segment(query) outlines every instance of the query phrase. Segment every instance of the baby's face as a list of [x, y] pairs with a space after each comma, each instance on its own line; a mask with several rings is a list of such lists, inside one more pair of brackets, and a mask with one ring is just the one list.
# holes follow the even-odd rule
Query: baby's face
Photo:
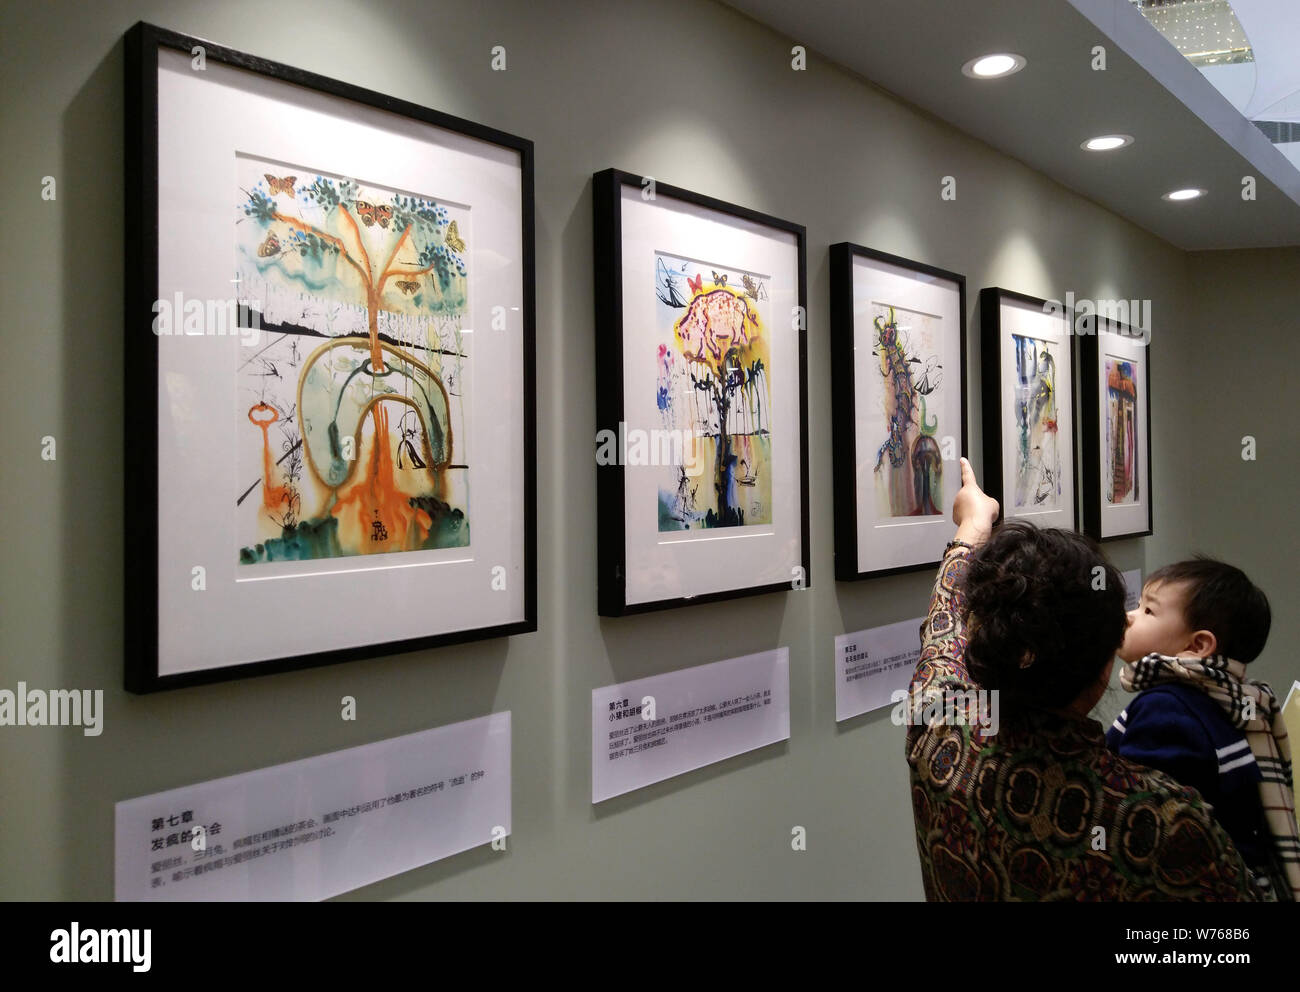
[[1184, 619], [1185, 583], [1147, 583], [1143, 588], [1137, 608], [1127, 614], [1128, 626], [1118, 655], [1126, 662], [1136, 661], [1153, 652], [1173, 656], [1177, 655], [1188, 647], [1192, 633]]

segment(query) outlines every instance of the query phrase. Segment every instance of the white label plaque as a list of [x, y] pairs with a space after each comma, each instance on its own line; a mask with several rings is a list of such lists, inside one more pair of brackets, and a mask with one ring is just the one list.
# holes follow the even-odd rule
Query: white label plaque
[[894, 691], [907, 689], [921, 651], [920, 628], [924, 618], [918, 618], [857, 632], [838, 635], [835, 639], [836, 695], [836, 721], [842, 721], [888, 704]]
[[785, 647], [592, 690], [592, 803], [598, 802], [789, 737], [789, 651]]
[[1141, 569], [1133, 569], [1122, 573], [1126, 589], [1125, 611], [1132, 611], [1139, 605], [1142, 586]]
[[117, 901], [307, 901], [324, 899], [503, 837], [511, 832], [511, 715], [509, 711], [117, 803], [115, 821], [115, 892]]

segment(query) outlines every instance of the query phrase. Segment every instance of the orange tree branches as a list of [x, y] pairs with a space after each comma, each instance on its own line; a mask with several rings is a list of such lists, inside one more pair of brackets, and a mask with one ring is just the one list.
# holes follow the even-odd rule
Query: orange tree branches
[[372, 277], [370, 273], [362, 268], [349, 252], [341, 239], [295, 218], [282, 214], [277, 211], [272, 214], [273, 219], [283, 222], [296, 229], [319, 238], [335, 246], [347, 262], [353, 266], [362, 277], [364, 283], [368, 286], [372, 283]]
[[366, 269], [366, 283], [368, 287], [373, 286], [373, 271], [371, 262], [356, 222], [341, 201], [337, 208], [348, 222], [353, 232], [360, 250]]

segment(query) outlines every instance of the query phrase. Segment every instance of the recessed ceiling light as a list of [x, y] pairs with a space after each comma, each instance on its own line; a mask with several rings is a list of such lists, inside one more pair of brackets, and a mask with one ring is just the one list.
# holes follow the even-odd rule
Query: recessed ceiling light
[[1206, 195], [1208, 191], [1204, 189], [1196, 188], [1188, 188], [1171, 191], [1165, 194], [1161, 198], [1172, 201], [1181, 201], [1195, 199]]
[[1131, 144], [1135, 141], [1131, 135], [1121, 134], [1112, 134], [1092, 138], [1082, 143], [1081, 147], [1086, 150], [1093, 151], [1103, 151], [1117, 149]]
[[998, 78], [1017, 72], [1025, 66], [1026, 60], [1023, 56], [1006, 53], [999, 53], [978, 57], [967, 62], [962, 68], [963, 74], [971, 78], [982, 79]]

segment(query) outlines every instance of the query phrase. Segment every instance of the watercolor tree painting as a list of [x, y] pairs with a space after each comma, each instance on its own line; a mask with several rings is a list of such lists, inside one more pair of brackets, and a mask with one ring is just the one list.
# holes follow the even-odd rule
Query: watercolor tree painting
[[936, 438], [940, 426], [937, 415], [927, 409], [927, 402], [937, 400], [942, 381], [942, 364], [937, 353], [938, 339], [937, 317], [876, 303], [873, 321], [873, 354], [878, 360], [881, 410], [885, 435], [877, 450], [873, 471], [876, 485], [878, 507], [882, 516], [900, 517], [942, 515], [942, 451]]
[[1133, 503], [1138, 501], [1139, 493], [1136, 469], [1136, 431], [1137, 381], [1133, 362], [1107, 356], [1105, 360], [1106, 380], [1106, 470], [1109, 476], [1105, 491], [1106, 500], [1112, 504]]
[[456, 547], [469, 544], [468, 467], [464, 457], [464, 407], [469, 357], [468, 209], [308, 170], [291, 170], [241, 155], [236, 216], [237, 273], [241, 296], [254, 303], [267, 334], [238, 370], [239, 471], [243, 477], [236, 495], [239, 560], [245, 564]]
[[708, 266], [683, 258], [660, 254], [656, 262], [655, 289], [658, 302], [660, 340], [657, 345], [657, 404], [665, 429], [690, 438], [700, 461], [712, 467], [707, 480], [695, 478], [682, 466], [669, 466], [657, 485], [660, 532], [771, 523], [772, 466], [768, 340], [758, 305], [767, 299], [764, 276]]
[[1058, 419], [1056, 375], [1056, 360], [1049, 342], [1024, 335], [1013, 334], [1016, 373], [1015, 406], [1015, 423], [1017, 432], [1015, 506], [1056, 509], [1062, 496], [1061, 468], [1058, 444]]

